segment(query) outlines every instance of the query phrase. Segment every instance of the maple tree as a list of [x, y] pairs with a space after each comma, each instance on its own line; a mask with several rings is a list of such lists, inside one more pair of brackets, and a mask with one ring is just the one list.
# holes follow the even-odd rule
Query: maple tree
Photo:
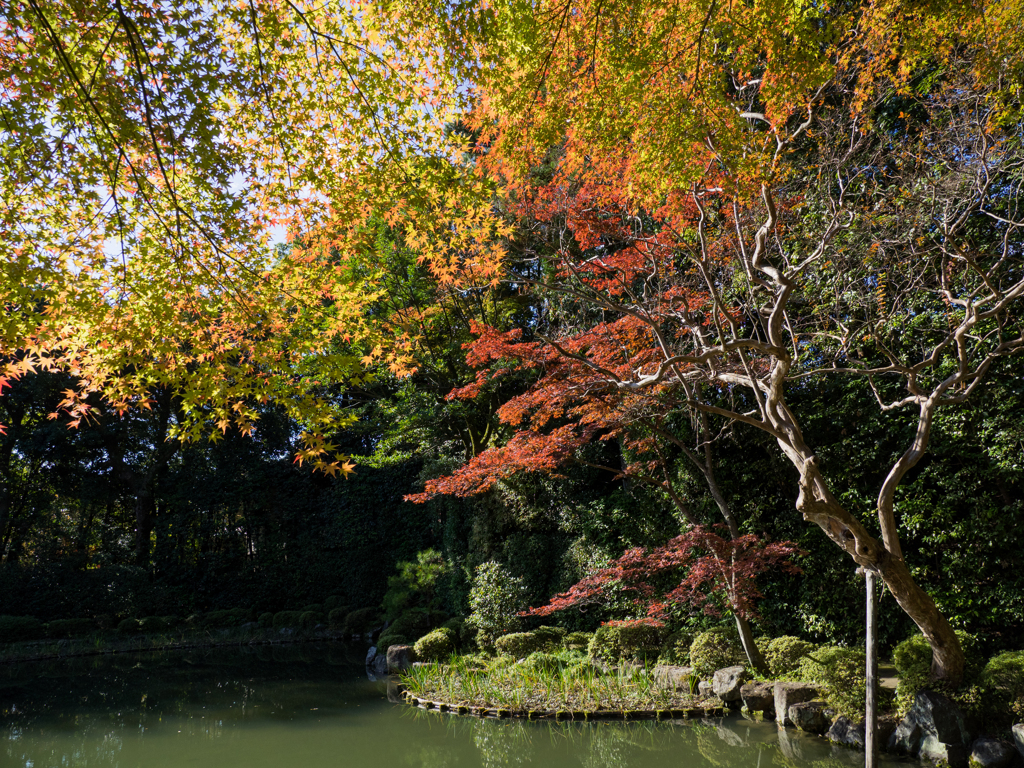
[[[841, 5], [593, 2], [499, 6], [486, 41], [492, 52], [477, 88], [473, 126], [480, 131], [481, 168], [503, 182], [505, 213], [549, 238], [549, 247], [534, 253], [541, 274], [527, 283], [557, 299], [532, 340], [509, 356], [544, 369], [532, 399], [502, 408], [503, 419], [523, 427], [506, 445], [480, 455], [426, 492], [471, 493], [514, 471], [555, 468], [574, 449], [608, 429], [608, 402], [670, 394], [691, 410], [768, 432], [800, 475], [796, 509], [863, 567], [874, 569], [932, 645], [934, 675], [959, 682], [964, 654], [948, 621], [915, 581], [900, 549], [895, 498], [900, 483], [926, 453], [936, 409], [963, 402], [980, 386], [993, 361], [1024, 348], [1018, 300], [1024, 295], [1019, 197], [1021, 48], [1010, 28], [1020, 5], [879, 2]], [[787, 389], [815, 376], [861, 376], [884, 410], [912, 409], [917, 433], [880, 482], [874, 510], [881, 540], [833, 492], [787, 401]], [[509, 344], [484, 330], [472, 354], [491, 365], [509, 351]]]
[[[604, 602], [611, 586], [636, 596], [633, 601], [647, 616], [632, 620], [662, 624], [675, 605], [686, 604], [701, 608], [708, 614], [721, 615], [721, 607], [717, 598], [724, 595], [729, 611], [746, 619], [757, 618], [756, 602], [763, 596], [756, 586], [756, 577], [767, 571], [801, 572], [789, 559], [800, 550], [791, 542], [766, 542], [751, 534], [726, 538], [703, 526], [695, 526], [664, 544], [650, 549], [636, 548], [628, 550], [620, 557], [587, 576], [565, 592], [555, 596], [546, 605], [523, 612], [524, 616], [548, 616], [558, 611]], [[652, 582], [658, 576], [680, 572], [684, 573], [678, 584], [663, 594]]]
[[[174, 439], [216, 438], [229, 429], [250, 431], [262, 402], [280, 402], [307, 431], [297, 457], [331, 473], [352, 471], [323, 436], [327, 427], [345, 423], [345, 415], [320, 394], [316, 373], [342, 380], [362, 377], [360, 358], [329, 353], [332, 338], [355, 339], [403, 366], [403, 342], [366, 323], [363, 308], [377, 296], [371, 280], [355, 281], [336, 256], [358, 245], [366, 218], [385, 212], [443, 278], [458, 272], [448, 227], [422, 210], [459, 209], [460, 257], [487, 242], [475, 229], [485, 185], [458, 182], [464, 139], [443, 129], [463, 99], [452, 76], [412, 31], [396, 28], [385, 4], [354, 2], [326, 6], [290, 0], [250, 0], [241, 3], [169, 2], [162, 0], [17, 0], [0, 10], [0, 148], [6, 163], [0, 182], [0, 301], [5, 309], [0, 329], [0, 386], [35, 369], [68, 371], [75, 377], [59, 410], [73, 427], [91, 416], [97, 396], [116, 409], [150, 406], [152, 388], [173, 388], [183, 407], [168, 436]], [[285, 228], [300, 240], [276, 249], [271, 241]]]

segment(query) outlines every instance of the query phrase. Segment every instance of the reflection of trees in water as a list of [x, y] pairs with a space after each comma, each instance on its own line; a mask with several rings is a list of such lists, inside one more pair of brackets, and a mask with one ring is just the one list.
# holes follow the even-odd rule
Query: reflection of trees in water
[[677, 731], [666, 726], [657, 727], [653, 723], [640, 722], [619, 724], [609, 727], [610, 724], [596, 724], [590, 728], [588, 748], [582, 756], [581, 762], [584, 768], [623, 768], [630, 765], [641, 766], [648, 762], [652, 752], [661, 752], [679, 748]]
[[474, 722], [473, 741], [480, 751], [481, 765], [485, 768], [503, 768], [508, 766], [529, 765], [534, 759], [534, 750], [531, 735], [524, 722], [518, 721], [488, 721], [478, 720]]

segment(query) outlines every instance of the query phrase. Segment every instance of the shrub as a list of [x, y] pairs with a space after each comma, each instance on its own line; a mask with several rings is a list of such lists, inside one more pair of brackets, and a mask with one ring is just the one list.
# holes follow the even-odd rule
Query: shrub
[[48, 623], [45, 628], [47, 637], [56, 639], [72, 637], [89, 634], [97, 629], [96, 623], [93, 619], [82, 618], [78, 619], [69, 619], [55, 620]]
[[414, 645], [414, 649], [417, 659], [424, 661], [440, 661], [450, 656], [454, 650], [455, 644], [455, 633], [450, 629], [442, 627], [434, 630], [419, 638]]
[[409, 640], [407, 636], [400, 633], [394, 632], [389, 628], [381, 633], [377, 641], [377, 648], [385, 650], [392, 645], [409, 645]]
[[388, 619], [395, 619], [412, 608], [436, 609], [438, 605], [437, 592], [440, 584], [450, 571], [450, 567], [441, 553], [433, 549], [428, 549], [417, 553], [416, 560], [409, 562], [399, 562], [396, 566], [398, 573], [387, 578], [388, 587], [382, 602], [385, 614]]
[[[335, 595], [331, 595], [324, 600], [323, 609], [328, 612], [345, 607], [344, 600], [341, 596]], [[346, 611], [350, 609], [346, 609]]]
[[531, 631], [536, 635], [545, 641], [553, 645], [560, 645], [562, 641], [567, 635], [567, 631], [564, 627], [542, 626]]
[[126, 618], [118, 623], [116, 630], [119, 634], [134, 634], [141, 631], [141, 624], [137, 619], [131, 618]]
[[343, 624], [343, 630], [346, 634], [353, 635], [364, 635], [370, 633], [381, 624], [381, 617], [379, 609], [370, 607], [349, 612], [345, 617]]
[[862, 650], [832, 646], [826, 646], [817, 649], [802, 658], [797, 669], [797, 676], [802, 680], [816, 683], [824, 689], [823, 699], [840, 714], [855, 719], [863, 716], [866, 697], [865, 662], [865, 654]]
[[301, 614], [299, 611], [289, 611], [285, 610], [274, 614], [273, 621], [273, 629], [279, 629], [289, 627], [295, 627], [299, 626]]
[[724, 628], [719, 628], [700, 633], [694, 639], [689, 650], [689, 659], [695, 675], [702, 679], [709, 679], [716, 670], [734, 665], [739, 657], [739, 650], [732, 634]]
[[534, 652], [542, 650], [549, 644], [543, 639], [532, 632], [519, 632], [504, 635], [495, 639], [495, 648], [499, 654], [516, 658], [523, 658]]
[[659, 662], [674, 665], [685, 665], [689, 663], [689, 651], [692, 644], [693, 638], [691, 634], [684, 632], [674, 632], [668, 636], [662, 646], [659, 656]]
[[580, 650], [587, 650], [594, 633], [580, 632], [573, 632], [568, 634], [563, 638], [562, 645], [566, 648]]
[[324, 613], [325, 607], [323, 604], [311, 604], [309, 605], [305, 606], [301, 609], [301, 613], [312, 612], [319, 614]]
[[535, 652], [527, 656], [522, 665], [528, 669], [546, 672], [558, 672], [563, 665], [563, 660], [558, 656], [554, 654], [542, 652]]
[[341, 607], [330, 610], [328, 614], [328, 623], [330, 628], [336, 630], [341, 630], [344, 626], [346, 616], [352, 611], [346, 606]]
[[799, 666], [802, 658], [814, 650], [815, 645], [809, 642], [793, 636], [783, 636], [766, 641], [761, 649], [771, 674], [776, 677], [785, 675], [796, 670]]
[[[931, 674], [932, 650], [922, 634], [915, 634], [897, 645], [893, 653], [893, 659], [898, 675], [896, 698], [896, 707], [899, 715], [905, 715], [913, 703], [918, 691], [931, 683]], [[965, 655], [964, 683], [968, 685], [979, 677], [981, 673], [982, 660], [979, 651], [976, 637], [960, 630], [955, 631]]]
[[420, 637], [428, 633], [433, 627], [432, 617], [426, 609], [412, 609], [402, 614], [388, 626], [388, 630], [411, 637]]
[[34, 617], [26, 616], [0, 616], [0, 642], [19, 642], [40, 639], [44, 633], [44, 624]]
[[454, 634], [454, 641], [457, 646], [462, 646], [469, 640], [468, 629], [464, 620], [457, 618], [453, 618], [444, 622], [440, 627], [452, 630]]
[[665, 634], [663, 628], [641, 623], [603, 625], [595, 632], [588, 647], [588, 654], [591, 659], [601, 659], [612, 662], [625, 658], [636, 659], [656, 658], [661, 648]]
[[527, 606], [527, 591], [523, 580], [515, 576], [500, 564], [492, 561], [479, 565], [476, 569], [469, 596], [471, 612], [466, 623], [477, 631], [477, 642], [482, 650], [491, 649], [498, 637], [521, 628], [521, 621], [518, 613]]
[[322, 613], [310, 610], [301, 612], [299, 619], [299, 626], [305, 630], [313, 630], [316, 626], [318, 624], [322, 623]]
[[981, 682], [994, 696], [1004, 708], [1013, 713], [1015, 722], [1024, 717], [1024, 651], [1008, 651], [999, 654], [988, 661], [981, 674]]
[[274, 614], [270, 612], [265, 612], [259, 615], [257, 622], [260, 629], [267, 629], [273, 627]]
[[153, 633], [166, 631], [168, 628], [167, 622], [161, 617], [147, 617], [142, 619], [138, 623], [139, 631], [145, 633]]

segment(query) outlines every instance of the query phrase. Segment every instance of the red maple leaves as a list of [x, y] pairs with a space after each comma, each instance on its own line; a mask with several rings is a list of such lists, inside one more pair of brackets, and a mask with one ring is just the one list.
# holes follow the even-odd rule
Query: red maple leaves
[[[803, 552], [794, 542], [769, 542], [751, 534], [726, 539], [705, 526], [696, 526], [661, 546], [646, 550], [639, 548], [630, 549], [609, 565], [586, 577], [567, 591], [552, 598], [547, 605], [524, 612], [523, 616], [546, 616], [569, 608], [604, 602], [612, 588], [634, 593], [636, 606], [644, 611], [643, 623], [661, 623], [675, 605], [687, 604], [717, 616], [723, 607], [719, 598], [724, 597], [729, 611], [744, 618], [756, 618], [756, 601], [763, 597], [755, 582], [759, 575], [772, 569], [797, 574], [801, 571], [790, 559]], [[671, 571], [682, 571], [682, 578], [675, 587], [661, 594], [651, 581]], [[635, 618], [624, 623], [637, 623]]]

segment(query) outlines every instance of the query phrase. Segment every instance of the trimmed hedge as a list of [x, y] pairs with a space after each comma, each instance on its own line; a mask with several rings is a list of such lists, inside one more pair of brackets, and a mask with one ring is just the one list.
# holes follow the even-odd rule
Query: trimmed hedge
[[446, 659], [455, 651], [455, 633], [450, 629], [441, 627], [432, 631], [417, 640], [413, 647], [418, 660], [427, 661], [440, 661]]
[[588, 654], [591, 659], [601, 659], [615, 663], [621, 659], [656, 659], [661, 649], [665, 634], [664, 628], [645, 624], [629, 624], [627, 625], [603, 625], [596, 630], [588, 648]]
[[716, 670], [734, 665], [739, 657], [739, 650], [730, 632], [725, 629], [714, 629], [697, 635], [690, 646], [689, 659], [695, 675], [702, 679], [708, 679]]
[[549, 644], [546, 640], [531, 632], [520, 632], [507, 634], [496, 638], [494, 645], [499, 654], [516, 658], [523, 658], [537, 651], [543, 650]]
[[273, 629], [280, 629], [288, 627], [297, 627], [300, 625], [301, 611], [281, 611], [273, 615]]
[[401, 633], [393, 632], [390, 628], [382, 632], [377, 641], [376, 645], [379, 650], [384, 650], [393, 645], [410, 645], [408, 637]]
[[270, 612], [265, 612], [259, 615], [257, 622], [260, 629], [268, 629], [273, 627], [274, 614]]
[[147, 633], [165, 632], [168, 628], [168, 623], [162, 617], [146, 617], [138, 621], [138, 628], [140, 632]]
[[364, 635], [370, 633], [382, 623], [382, 618], [379, 609], [371, 607], [369, 608], [364, 608], [349, 612], [345, 617], [343, 624], [343, 630], [346, 634], [353, 635]]
[[305, 630], [313, 630], [318, 624], [322, 623], [323, 615], [322, 613], [317, 611], [308, 610], [302, 612], [299, 618], [299, 626]]
[[139, 620], [134, 618], [126, 618], [119, 622], [116, 628], [117, 634], [135, 634], [141, 632], [141, 624]]
[[802, 659], [814, 650], [816, 646], [814, 644], [794, 636], [782, 636], [768, 641], [762, 650], [766, 662], [772, 675], [777, 677], [792, 672], [798, 668]]
[[81, 618], [77, 619], [63, 619], [51, 621], [45, 625], [45, 630], [47, 638], [60, 639], [81, 636], [89, 634], [97, 630], [97, 625], [94, 619]]
[[26, 616], [5, 616], [0, 616], [0, 642], [11, 643], [41, 639], [45, 633], [45, 629], [43, 623], [34, 617]]
[[568, 634], [563, 638], [562, 645], [567, 648], [586, 651], [593, 636], [593, 633], [583, 632], [573, 632]]
[[863, 717], [866, 697], [865, 662], [865, 653], [861, 650], [832, 646], [826, 646], [815, 650], [801, 659], [797, 672], [798, 677], [803, 680], [817, 683], [825, 688], [823, 699], [840, 714], [852, 718]]

